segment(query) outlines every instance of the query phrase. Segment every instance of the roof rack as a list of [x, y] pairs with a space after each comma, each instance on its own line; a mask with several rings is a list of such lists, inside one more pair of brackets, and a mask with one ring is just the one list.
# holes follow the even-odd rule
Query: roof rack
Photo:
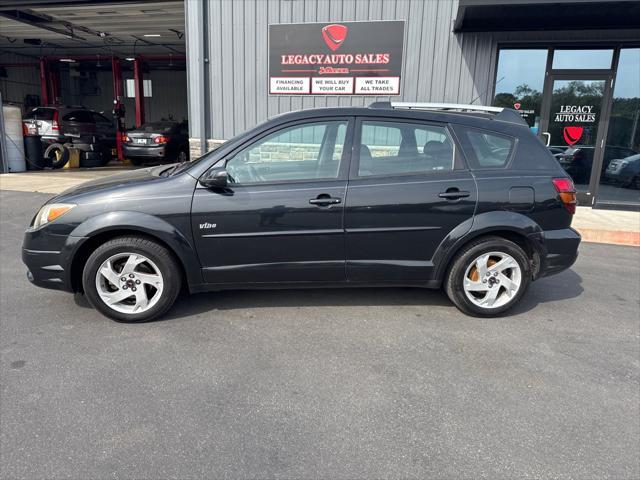
[[512, 109], [499, 107], [465, 104], [443, 103], [383, 102], [375, 102], [370, 105], [370, 108], [387, 108], [398, 109], [421, 110], [446, 111], [475, 112], [495, 114], [493, 119], [517, 124], [526, 125], [526, 122], [519, 113]]

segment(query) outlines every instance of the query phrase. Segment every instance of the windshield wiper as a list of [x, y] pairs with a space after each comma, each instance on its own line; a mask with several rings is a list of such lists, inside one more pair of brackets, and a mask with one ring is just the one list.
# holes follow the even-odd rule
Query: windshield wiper
[[167, 177], [171, 175], [180, 165], [181, 164], [176, 164], [160, 172], [159, 176], [163, 177]]

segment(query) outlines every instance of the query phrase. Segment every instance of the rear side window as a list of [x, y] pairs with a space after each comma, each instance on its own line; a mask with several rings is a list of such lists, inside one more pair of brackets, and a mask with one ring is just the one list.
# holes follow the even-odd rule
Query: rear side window
[[476, 161], [476, 168], [490, 169], [501, 168], [505, 167], [509, 161], [514, 148], [515, 142], [513, 138], [507, 136], [476, 130], [467, 129], [466, 132], [467, 137]]
[[454, 155], [454, 145], [446, 128], [442, 126], [404, 122], [380, 121], [372, 121], [364, 120], [361, 124], [361, 137], [359, 153], [358, 177], [385, 175], [392, 175], [414, 173], [431, 173], [439, 171], [449, 171], [453, 169]]

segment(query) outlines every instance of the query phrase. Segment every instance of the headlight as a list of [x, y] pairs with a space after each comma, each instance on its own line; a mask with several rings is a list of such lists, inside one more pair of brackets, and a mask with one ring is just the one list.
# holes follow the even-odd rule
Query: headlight
[[54, 203], [52, 204], [47, 204], [42, 207], [36, 215], [33, 222], [32, 228], [36, 229], [58, 218], [66, 213], [76, 206], [75, 204]]

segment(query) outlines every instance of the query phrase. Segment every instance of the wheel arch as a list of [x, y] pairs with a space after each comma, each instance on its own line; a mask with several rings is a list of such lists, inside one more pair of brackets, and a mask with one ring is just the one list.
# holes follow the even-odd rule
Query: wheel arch
[[531, 269], [534, 279], [538, 276], [541, 258], [544, 254], [544, 245], [542, 241], [544, 237], [541, 227], [532, 219], [522, 214], [516, 212], [500, 211], [480, 214], [474, 217], [471, 227], [463, 235], [455, 235], [456, 230], [442, 241], [434, 257], [434, 265], [436, 265], [435, 280], [439, 284], [443, 281], [452, 261], [461, 249], [470, 243], [484, 236], [497, 236], [513, 242], [523, 249], [531, 261]]
[[[76, 248], [72, 254], [69, 270], [69, 283], [75, 292], [82, 292], [82, 272], [89, 256], [98, 246], [114, 238], [125, 236], [139, 236], [147, 238], [156, 242], [168, 249], [176, 258], [180, 266], [182, 277], [189, 288], [202, 283], [200, 264], [192, 242], [173, 225], [157, 217], [136, 212], [112, 212], [105, 215], [110, 218], [95, 217], [83, 223], [72, 232], [72, 236], [85, 238]], [[128, 218], [129, 222], [116, 221], [118, 216]]]

